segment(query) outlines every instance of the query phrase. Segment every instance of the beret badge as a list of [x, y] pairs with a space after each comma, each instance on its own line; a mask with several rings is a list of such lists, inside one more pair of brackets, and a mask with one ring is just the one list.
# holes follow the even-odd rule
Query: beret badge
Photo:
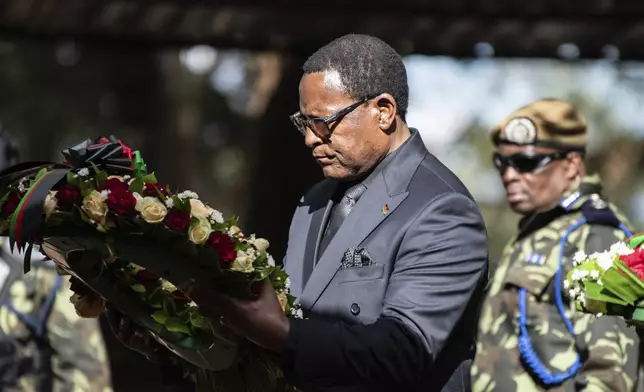
[[512, 143], [523, 145], [532, 144], [536, 141], [537, 133], [537, 129], [534, 123], [529, 119], [525, 117], [518, 117], [509, 121], [503, 130], [503, 139], [504, 139]]

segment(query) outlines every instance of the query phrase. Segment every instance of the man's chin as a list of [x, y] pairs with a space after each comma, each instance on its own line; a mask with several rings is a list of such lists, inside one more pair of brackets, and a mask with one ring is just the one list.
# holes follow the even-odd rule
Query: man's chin
[[345, 168], [339, 168], [334, 165], [327, 165], [322, 167], [323, 174], [326, 178], [333, 179], [341, 181], [349, 180], [353, 178], [353, 174], [348, 172]]
[[516, 213], [522, 215], [528, 215], [534, 212], [535, 208], [531, 204], [524, 201], [518, 201], [516, 202], [510, 202], [509, 204], [511, 209]]

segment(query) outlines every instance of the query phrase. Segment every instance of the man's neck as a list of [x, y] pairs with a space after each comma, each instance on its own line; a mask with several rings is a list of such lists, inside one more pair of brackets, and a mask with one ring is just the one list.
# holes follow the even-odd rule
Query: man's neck
[[395, 151], [411, 136], [411, 132], [408, 127], [404, 122], [400, 121], [400, 124], [392, 135], [391, 143], [387, 155], [388, 155]]

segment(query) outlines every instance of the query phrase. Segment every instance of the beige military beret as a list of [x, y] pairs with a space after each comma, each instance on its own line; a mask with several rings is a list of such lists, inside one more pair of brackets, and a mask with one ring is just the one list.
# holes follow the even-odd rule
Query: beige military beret
[[533, 102], [515, 111], [494, 127], [491, 132], [492, 141], [496, 144], [505, 143], [521, 145], [531, 145], [563, 149], [584, 150], [587, 142], [587, 122], [573, 105], [565, 101], [557, 99], [542, 99]]

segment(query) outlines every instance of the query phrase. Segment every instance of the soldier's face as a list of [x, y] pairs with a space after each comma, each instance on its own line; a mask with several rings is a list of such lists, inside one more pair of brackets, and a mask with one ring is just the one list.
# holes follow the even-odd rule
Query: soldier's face
[[495, 161], [501, 175], [502, 181], [506, 191], [506, 198], [511, 208], [516, 212], [523, 215], [547, 211], [555, 207], [566, 192], [572, 188], [576, 179], [581, 176], [580, 160], [578, 156], [573, 154], [567, 155], [560, 151], [549, 148], [530, 146], [520, 146], [505, 144], [500, 144]]

